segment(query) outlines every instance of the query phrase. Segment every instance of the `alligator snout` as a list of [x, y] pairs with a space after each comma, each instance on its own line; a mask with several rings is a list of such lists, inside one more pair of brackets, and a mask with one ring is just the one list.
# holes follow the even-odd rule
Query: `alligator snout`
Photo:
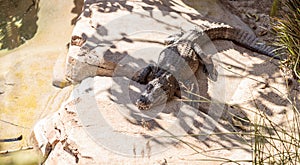
[[170, 82], [170, 76], [172, 76], [172, 75], [166, 72], [163, 74], [159, 76], [161, 77], [156, 78], [151, 81], [146, 85], [146, 89], [144, 90], [139, 98], [136, 102], [138, 109], [143, 110], [147, 110], [155, 106], [163, 104], [167, 102], [168, 98], [170, 98], [170, 94], [173, 89], [174, 85], [169, 85], [174, 81]]
[[136, 106], [137, 104], [138, 109], [142, 110], [146, 110], [150, 108], [151, 106], [151, 102], [146, 96], [142, 95], [141, 96], [136, 102]]

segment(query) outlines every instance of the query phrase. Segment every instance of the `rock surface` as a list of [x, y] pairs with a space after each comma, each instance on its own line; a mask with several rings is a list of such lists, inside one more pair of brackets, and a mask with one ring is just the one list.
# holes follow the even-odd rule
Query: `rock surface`
[[180, 28], [186, 29], [193, 28], [194, 24], [209, 24], [206, 20], [220, 21], [244, 29], [249, 30], [237, 17], [231, 14], [216, 1], [173, 1], [169, 2], [153, 1], [92, 1], [86, 0], [83, 11], [74, 29], [66, 63], [66, 73], [67, 79], [74, 83], [81, 83], [74, 88], [72, 93], [55, 114], [40, 121], [34, 128], [33, 135], [36, 144], [45, 158], [45, 164], [200, 164], [218, 164], [231, 160], [252, 160], [252, 150], [246, 143], [250, 144], [252, 140], [245, 136], [239, 136], [238, 132], [251, 130], [250, 126], [242, 122], [236, 120], [236, 117], [253, 120], [258, 108], [275, 120], [280, 121], [287, 116], [282, 112], [290, 106], [286, 99], [286, 93], [290, 92], [285, 86], [285, 80], [280, 73], [277, 62], [266, 57], [235, 45], [228, 41], [214, 41], [214, 60], [217, 64], [219, 75], [218, 82], [209, 82], [201, 71], [197, 72], [198, 83], [202, 90], [200, 95], [205, 98], [200, 112], [177, 99], [150, 110], [141, 112], [133, 104], [144, 86], [130, 81], [130, 77], [136, 72], [148, 64], [157, 61], [158, 55], [163, 48], [160, 43], [168, 35], [180, 31]]
[[[133, 62], [132, 57], [139, 59], [156, 61], [157, 57], [153, 57], [165, 46], [161, 44], [167, 36], [180, 32], [181, 29], [186, 30], [193, 29], [196, 24], [201, 25], [213, 26], [206, 20], [213, 16], [215, 21], [220, 19], [224, 23], [237, 27], [249, 30], [238, 18], [231, 14], [220, 6], [218, 1], [208, 4], [205, 2], [199, 2], [200, 5], [207, 6], [210, 10], [211, 14], [199, 12], [189, 6], [181, 1], [168, 3], [166, 2], [141, 2], [125, 1], [124, 3], [105, 1], [85, 1], [83, 12], [73, 31], [71, 44], [69, 49], [66, 70], [67, 79], [74, 83], [79, 82], [88, 77], [92, 77], [96, 75], [106, 76], [110, 76], [114, 75], [114, 68], [124, 62], [124, 58], [135, 64], [132, 69], [135, 70], [146, 64], [141, 60]], [[129, 74], [133, 71], [129, 69]]]
[[[242, 159], [251, 159], [251, 153], [248, 147], [240, 142], [238, 136], [232, 135], [209, 135], [214, 130], [225, 133], [229, 131], [212, 117], [198, 111], [189, 106], [177, 101], [171, 101], [164, 106], [158, 107], [147, 112], [141, 112], [129, 101], [131, 99], [135, 100], [139, 94], [134, 91], [143, 89], [142, 85], [132, 82], [128, 79], [123, 77], [96, 77], [83, 80], [81, 84], [74, 89], [70, 97], [66, 100], [61, 108], [53, 115], [40, 121], [34, 129], [34, 135], [37, 146], [47, 158], [44, 164], [144, 164], [183, 163], [198, 164], [198, 159], [207, 159], [220, 156], [220, 152], [227, 158], [235, 160]], [[202, 152], [223, 147], [223, 145], [231, 149], [239, 145], [240, 149], [213, 151], [203, 155], [196, 154], [195, 150]], [[186, 136], [188, 133], [200, 134], [198, 137]]]
[[[26, 43], [17, 48], [10, 50], [0, 50], [0, 120], [0, 139], [17, 137], [23, 135], [23, 140], [11, 143], [0, 143], [1, 150], [13, 150], [30, 145], [28, 141], [32, 129], [36, 122], [44, 116], [50, 114], [58, 109], [63, 98], [68, 95], [68, 89], [61, 90], [52, 86], [51, 82], [52, 78], [53, 68], [58, 56], [62, 55], [65, 60], [67, 51], [66, 46], [73, 28], [69, 21], [76, 16], [70, 12], [74, 6], [72, 1], [65, 1], [58, 4], [48, 1], [33, 1], [29, 0], [27, 1], [4, 1], [10, 4], [18, 5], [18, 9], [24, 7], [24, 10], [17, 11], [20, 16], [15, 16], [14, 10], [6, 9], [1, 12], [9, 11], [10, 19], [16, 21], [8, 22], [7, 25], [13, 22], [17, 23], [20, 31], [12, 31], [16, 36], [29, 32], [33, 31], [35, 26], [38, 26], [37, 31], [33, 38], [26, 41]], [[37, 19], [34, 25], [30, 22], [32, 15], [20, 14], [28, 9], [28, 12], [34, 12], [33, 7], [29, 8], [33, 2], [36, 2], [38, 10], [37, 15], [33, 19]], [[1, 23], [1, 29], [7, 26]], [[25, 27], [20, 24], [26, 24]], [[0, 33], [7, 33], [3, 31]]]

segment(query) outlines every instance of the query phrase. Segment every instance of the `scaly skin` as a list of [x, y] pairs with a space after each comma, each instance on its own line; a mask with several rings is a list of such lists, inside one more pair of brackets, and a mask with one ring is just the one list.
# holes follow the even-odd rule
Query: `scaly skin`
[[204, 28], [204, 30], [191, 30], [184, 33], [173, 35], [166, 39], [166, 43], [169, 44], [161, 53], [157, 66], [150, 65], [141, 72], [136, 80], [138, 83], [146, 84], [146, 90], [142, 93], [140, 97], [136, 102], [137, 107], [142, 110], [146, 110], [156, 105], [162, 104], [169, 100], [179, 93], [180, 87], [178, 81], [182, 83], [193, 75], [198, 70], [200, 63], [204, 64], [204, 68], [211, 80], [216, 81], [218, 74], [213, 63], [211, 56], [204, 53], [201, 48], [204, 45], [208, 43], [212, 40], [223, 39], [232, 41], [246, 48], [279, 60], [279, 56], [275, 56], [275, 51], [276, 47], [270, 46], [260, 43], [256, 37], [244, 31], [227, 26], [220, 26], [213, 28]]
[[147, 84], [146, 89], [141, 95], [139, 99], [135, 102], [138, 106], [138, 108], [142, 110], [146, 110], [154, 106], [159, 105], [165, 103], [171, 99], [176, 93], [178, 90], [179, 86], [174, 76], [168, 72], [164, 71], [163, 73], [155, 78]]

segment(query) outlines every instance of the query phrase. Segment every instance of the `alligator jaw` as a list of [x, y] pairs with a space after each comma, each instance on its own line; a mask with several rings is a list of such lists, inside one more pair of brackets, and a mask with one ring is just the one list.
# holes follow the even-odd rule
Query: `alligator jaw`
[[150, 109], [153, 105], [154, 100], [150, 98], [153, 98], [148, 94], [152, 94], [148, 92], [150, 91], [145, 90], [147, 91], [144, 91], [136, 102], [136, 107], [137, 105], [138, 109], [142, 110], [146, 110]]
[[140, 103], [139, 102], [138, 100], [136, 104], [139, 110], [149, 110], [151, 106], [152, 105], [148, 105]]
[[161, 94], [161, 95], [155, 98], [151, 99], [153, 97], [148, 98], [142, 95], [141, 96], [136, 102], [136, 107], [137, 105], [138, 109], [143, 110], [148, 110], [152, 108], [153, 107], [164, 104], [167, 102], [168, 98], [165, 94]]
[[[139, 98], [136, 102], [136, 106], [141, 110], [148, 110], [153, 107], [156, 106], [161, 105], [167, 102], [168, 97], [167, 96], [165, 92], [162, 92], [156, 93], [157, 91], [152, 92], [154, 91], [148, 92], [150, 91], [145, 91]], [[159, 89], [159, 91], [163, 91], [161, 90]], [[159, 86], [158, 88], [160, 88]]]

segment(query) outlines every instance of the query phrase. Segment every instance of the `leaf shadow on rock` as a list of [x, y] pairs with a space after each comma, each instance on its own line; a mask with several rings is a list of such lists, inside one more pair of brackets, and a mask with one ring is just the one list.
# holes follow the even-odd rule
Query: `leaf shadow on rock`
[[83, 6], [84, 4], [84, 0], [73, 0], [73, 2], [75, 6], [72, 8], [71, 13], [77, 14], [78, 15], [74, 17], [71, 21], [71, 25], [75, 25], [78, 20], [78, 18], [79, 18], [82, 11]]
[[[242, 117], [248, 118], [246, 111], [242, 109], [231, 108], [231, 106], [225, 104], [224, 111], [221, 112], [221, 118], [215, 118], [204, 110], [207, 110], [209, 105], [204, 104], [200, 111], [197, 111], [190, 115], [188, 111], [180, 112], [181, 117], [178, 117], [179, 107], [168, 107], [165, 109], [156, 114], [156, 118], [143, 121], [139, 119], [130, 123], [142, 126], [146, 126], [150, 131], [156, 129], [167, 130], [169, 129], [162, 125], [160, 120], [164, 118], [159, 115], [160, 112], [163, 115], [170, 114], [179, 120], [179, 124], [185, 131], [186, 135], [197, 138], [199, 143], [203, 144], [209, 148], [213, 144], [217, 144], [227, 149], [238, 147], [251, 154], [251, 148], [245, 147], [244, 142], [251, 143], [251, 138], [247, 139], [242, 137], [237, 134], [224, 133], [224, 132], [237, 132], [245, 130], [234, 127], [231, 114], [243, 115]], [[128, 76], [127, 74], [133, 74], [140, 69], [146, 66], [148, 63], [141, 58], [137, 59], [131, 56], [131, 54], [125, 51], [119, 51], [116, 42], [124, 42], [132, 44], [136, 44], [136, 41], [127, 38], [119, 32], [118, 37], [111, 39], [104, 38], [110, 35], [110, 29], [103, 25], [97, 25], [96, 34], [88, 38], [85, 46], [89, 47], [92, 49], [99, 45], [108, 45], [112, 51], [109, 52], [111, 56], [120, 56], [128, 58], [127, 60], [138, 64], [130, 69], [119, 72], [116, 76]], [[176, 3], [173, 1], [157, 1], [143, 0], [142, 2], [147, 5], [141, 7], [152, 16], [153, 14], [152, 9], [157, 8], [161, 11], [163, 15], [170, 15], [171, 12], [181, 15], [186, 15], [193, 20], [202, 18], [202, 16], [189, 13], [185, 13], [176, 10], [172, 7]], [[266, 101], [270, 102], [276, 105], [284, 107], [287, 106], [287, 102], [283, 101], [278, 101], [286, 99], [274, 92], [258, 92], [255, 98], [267, 115], [274, 116], [277, 112], [273, 112], [272, 108], [265, 104]], [[229, 77], [235, 79], [243, 77], [268, 75], [268, 79], [275, 80], [280, 77], [276, 75], [279, 66], [275, 65], [270, 69], [265, 68], [265, 63], [256, 64], [248, 68], [246, 75], [240, 75]], [[130, 12], [133, 12], [133, 7], [126, 3], [129, 1], [119, 1], [108, 0], [95, 3], [99, 7], [98, 12], [105, 13], [112, 13], [124, 9]], [[136, 110], [126, 104], [134, 104], [139, 92], [129, 89], [129, 86], [125, 86], [124, 90], [118, 91], [109, 91], [121, 96], [128, 89], [131, 93], [132, 97], [126, 102], [121, 102], [129, 111], [129, 116], [135, 119], [138, 118]], [[210, 99], [208, 92], [208, 83], [205, 76], [201, 75], [199, 79], [201, 95], [206, 98]], [[229, 58], [242, 65], [244, 64], [236, 59], [229, 54], [223, 53]], [[88, 9], [93, 2], [88, 0], [83, 8]], [[90, 17], [91, 14], [89, 10], [84, 10], [83, 16]], [[245, 51], [249, 54], [253, 54], [252, 52], [244, 50], [243, 48], [237, 47], [238, 51], [241, 53]], [[237, 70], [243, 70], [243, 67], [230, 65]], [[212, 131], [207, 134], [199, 135], [204, 130]], [[221, 51], [231, 49], [231, 47], [226, 47], [218, 50]], [[159, 138], [155, 138], [155, 143], [162, 143]], [[169, 23], [158, 20], [157, 22], [167, 25]], [[267, 61], [268, 59], [258, 55], [257, 57]], [[113, 62], [118, 64], [123, 58]], [[205, 136], [204, 140], [200, 140], [201, 136]], [[117, 104], [120, 100], [113, 99]], [[140, 91], [142, 91], [144, 87], [140, 86]], [[170, 134], [170, 138], [174, 138], [172, 134]], [[220, 60], [220, 63], [227, 63]], [[116, 81], [117, 84], [123, 81]], [[192, 124], [186, 121], [193, 121]], [[120, 68], [122, 71], [122, 66]]]

